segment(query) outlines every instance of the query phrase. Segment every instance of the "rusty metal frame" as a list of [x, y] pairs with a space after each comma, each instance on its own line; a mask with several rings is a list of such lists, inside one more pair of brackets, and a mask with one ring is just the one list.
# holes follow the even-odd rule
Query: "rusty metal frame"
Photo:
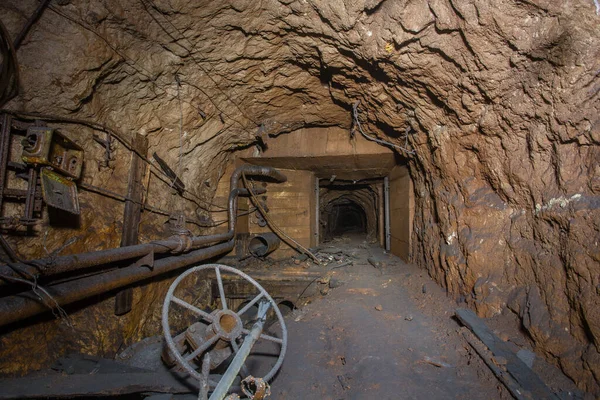
[[[29, 231], [31, 227], [39, 222], [40, 218], [35, 218], [35, 214], [41, 212], [42, 208], [42, 200], [41, 187], [39, 183], [39, 173], [33, 168], [27, 167], [23, 164], [10, 162], [10, 154], [12, 131], [13, 126], [17, 125], [20, 128], [25, 127], [11, 117], [8, 113], [3, 113], [0, 117], [0, 123], [2, 127], [0, 131], [0, 225], [10, 226], [17, 225], [27, 226]], [[7, 175], [9, 167], [19, 169], [27, 172], [27, 190], [7, 188]], [[19, 217], [2, 217], [3, 204], [8, 201], [19, 202], [25, 202], [23, 215]]]

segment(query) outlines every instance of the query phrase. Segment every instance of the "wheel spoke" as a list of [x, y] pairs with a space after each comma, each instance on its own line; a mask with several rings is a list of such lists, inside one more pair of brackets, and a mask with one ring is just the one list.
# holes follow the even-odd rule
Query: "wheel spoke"
[[262, 334], [261, 333], [260, 338], [270, 341], [280, 344], [284, 343], [283, 342], [283, 340], [279, 338], [270, 335]]
[[265, 294], [261, 293], [258, 295], [247, 304], [239, 311], [237, 313], [238, 316], [240, 316], [244, 314], [246, 312], [264, 296], [264, 295]]
[[[283, 340], [279, 338], [269, 335], [264, 334], [260, 334], [260, 338], [270, 341], [280, 344], [284, 343], [283, 342]], [[251, 332], [247, 329], [243, 329], [242, 332], [247, 335]]]
[[[245, 363], [243, 363], [240, 371], [244, 376], [241, 377], [243, 378], [250, 375], [249, 371], [245, 365]], [[233, 349], [235, 355], [239, 351], [239, 347], [235, 339], [230, 342]]]
[[200, 316], [209, 322], [213, 322], [213, 317], [209, 314], [202, 310], [178, 298], [174, 296], [173, 296], [171, 300], [173, 302], [183, 307]]
[[223, 310], [227, 310], [227, 304], [224, 292], [224, 288], [221, 276], [220, 269], [217, 267], [215, 267], [215, 271], [218, 285], [219, 289], [222, 306]]
[[197, 357], [198, 355], [203, 353], [205, 351], [216, 342], [219, 338], [219, 336], [215, 335], [201, 345], [200, 347], [184, 357], [186, 361], [190, 361]]

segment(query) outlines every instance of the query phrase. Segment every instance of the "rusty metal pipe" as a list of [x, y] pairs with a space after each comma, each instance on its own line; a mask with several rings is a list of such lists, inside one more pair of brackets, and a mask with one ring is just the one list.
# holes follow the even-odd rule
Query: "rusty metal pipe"
[[[178, 268], [206, 260], [227, 252], [233, 249], [235, 243], [233, 239], [223, 243], [201, 249], [182, 255], [169, 257], [156, 261], [153, 270], [143, 267], [129, 267], [108, 271], [104, 273], [47, 287], [45, 287], [59, 305], [63, 306], [133, 284], [140, 281], [155, 277]], [[49, 311], [48, 307], [43, 304], [31, 290], [18, 295], [5, 297], [0, 299], [0, 327], [41, 313]]]
[[[230, 251], [234, 248], [234, 236], [237, 211], [237, 199], [239, 195], [249, 195], [248, 190], [235, 188], [242, 173], [257, 175], [268, 176], [285, 182], [286, 177], [272, 168], [261, 167], [257, 169], [253, 166], [242, 166], [233, 173], [238, 175], [228, 198], [229, 231], [223, 234], [197, 237], [192, 239], [193, 245], [201, 245], [223, 240], [227, 242], [196, 250], [185, 254], [166, 257], [156, 261], [152, 269], [136, 266], [132, 266], [106, 271], [100, 274], [73, 280], [45, 287], [59, 306], [63, 306], [133, 284], [191, 264], [197, 263]], [[10, 324], [49, 310], [32, 290], [11, 296], [0, 298], [0, 326]], [[138, 247], [147, 245], [129, 246], [131, 253], [124, 253], [121, 260], [131, 258], [130, 254], [134, 253]], [[167, 240], [146, 244], [169, 247], [171, 243]], [[94, 253], [102, 253], [107, 251], [88, 253], [90, 258], [89, 265], [100, 265], [92, 263]], [[78, 259], [83, 255], [73, 255], [75, 256], [57, 257], [54, 261], [71, 257]], [[256, 193], [265, 193], [263, 188], [252, 191]], [[177, 247], [181, 244], [177, 238]], [[38, 261], [48, 261], [43, 259]]]
[[[230, 240], [234, 236], [237, 211], [237, 199], [239, 195], [249, 195], [249, 191], [245, 189], [238, 189], [237, 185], [242, 173], [250, 175], [261, 175], [285, 181], [287, 177], [270, 167], [242, 166], [235, 170], [232, 176], [237, 176], [235, 183], [232, 178], [232, 185], [228, 201], [228, 209], [229, 229], [227, 233], [213, 235], [189, 237], [174, 236], [168, 239], [142, 244], [65, 256], [44, 258], [27, 262], [19, 262], [8, 265], [0, 266], [0, 275], [11, 277], [19, 277], [15, 269], [32, 276], [47, 277], [74, 271], [79, 271], [98, 266], [131, 259], [144, 257], [149, 254], [162, 254], [180, 250], [184, 245], [184, 238], [189, 245], [187, 251], [197, 249], [201, 247]], [[256, 194], [263, 194], [267, 189], [258, 188], [252, 191]], [[9, 283], [0, 279], [0, 286]]]
[[280, 246], [281, 240], [275, 233], [271, 232], [265, 232], [267, 233], [258, 234], [253, 237], [250, 241], [248, 245], [248, 249], [249, 253], [256, 257], [263, 257], [269, 254], [274, 251]]
[[230, 189], [238, 188], [238, 184], [242, 174], [249, 175], [254, 175], [266, 177], [270, 177], [280, 183], [288, 181], [286, 176], [275, 169], [270, 167], [259, 166], [251, 165], [246, 165], [236, 169], [232, 174], [230, 181]]

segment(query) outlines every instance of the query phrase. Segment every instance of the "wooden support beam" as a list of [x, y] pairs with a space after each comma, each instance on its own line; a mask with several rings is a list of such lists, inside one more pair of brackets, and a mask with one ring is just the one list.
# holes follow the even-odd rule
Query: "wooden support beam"
[[[546, 399], [555, 400], [559, 399], [531, 369], [511, 350], [508, 344], [500, 339], [486, 326], [485, 322], [472, 311], [468, 309], [460, 308], [456, 310], [456, 316], [490, 350], [496, 360], [502, 360], [502, 366], [514, 380], [508, 388], [514, 396], [515, 390], [515, 383], [523, 390], [518, 390], [520, 397], [514, 397], [520, 399], [529, 399], [542, 400]], [[499, 368], [492, 368], [492, 371], [498, 376], [499, 372]], [[506, 381], [499, 376], [500, 380], [504, 383]], [[484, 361], [489, 364], [484, 357]]]
[[[121, 247], [139, 244], [138, 243], [139, 226], [141, 218], [143, 195], [144, 191], [143, 180], [147, 166], [145, 162], [133, 151], [129, 175], [127, 198], [125, 205], [123, 220], [123, 228], [121, 242]], [[130, 287], [118, 293], [115, 297], [115, 315], [124, 315], [131, 311], [133, 299], [133, 291]], [[148, 141], [146, 137], [138, 134], [134, 138], [132, 145], [139, 154], [147, 154], [148, 148]]]
[[168, 372], [128, 373], [119, 372], [115, 373], [91, 374], [76, 374], [72, 375], [54, 374], [32, 377], [0, 379], [0, 400], [17, 399], [60, 398], [71, 398], [76, 397], [91, 398], [99, 396], [114, 396], [148, 392], [161, 393], [191, 393], [197, 391], [193, 384], [177, 374]]

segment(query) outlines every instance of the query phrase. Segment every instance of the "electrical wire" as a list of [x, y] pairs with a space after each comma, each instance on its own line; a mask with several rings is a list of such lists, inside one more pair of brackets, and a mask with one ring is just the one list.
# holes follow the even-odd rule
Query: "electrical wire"
[[248, 191], [250, 193], [251, 199], [254, 204], [254, 206], [258, 209], [269, 226], [279, 237], [291, 247], [296, 249], [298, 252], [303, 253], [307, 255], [313, 259], [317, 264], [320, 264], [320, 261], [310, 250], [303, 246], [280, 229], [272, 220], [254, 193], [247, 180], [244, 173], [242, 173], [242, 179], [245, 187]]
[[[355, 125], [358, 129], [361, 134], [367, 139], [386, 146], [390, 146], [394, 148], [398, 149], [408, 154], [415, 154], [415, 150], [410, 150], [406, 147], [400, 146], [368, 135], [363, 131], [361, 123], [358, 117], [358, 107], [360, 104], [360, 99], [353, 104], [353, 118]], [[405, 146], [408, 146], [408, 128], [405, 137], [406, 139]]]
[[[166, 185], [170, 185], [171, 181], [164, 171], [155, 165], [144, 155], [135, 149], [132, 144], [119, 133], [105, 125], [85, 120], [39, 113], [18, 111], [3, 109], [0, 112], [9, 114], [19, 118], [35, 120], [37, 119], [61, 123], [83, 125], [95, 130], [104, 132], [115, 138], [129, 151], [134, 153], [153, 169], [152, 173]], [[198, 207], [208, 212], [228, 212], [227, 207], [215, 204], [201, 198], [188, 190], [183, 192], [194, 198], [184, 197], [188, 200], [195, 203]], [[208, 205], [219, 209], [215, 210], [207, 208]], [[206, 205], [198, 204], [199, 202]], [[157, 175], [156, 171], [160, 172]]]
[[14, 44], [14, 48], [17, 49], [19, 48], [23, 40], [33, 25], [40, 17], [44, 10], [49, 4], [50, 0], [42, 0], [34, 12], [28, 20], [15, 39]]
[[[136, 201], [128, 197], [107, 189], [103, 188], [83, 182], [79, 182], [78, 186], [87, 191], [101, 195], [120, 201], [130, 201], [141, 206], [145, 210], [154, 213], [166, 216], [170, 216], [173, 214], [168, 211]], [[226, 223], [230, 220], [227, 219], [208, 223], [192, 218], [186, 217], [186, 221], [191, 223], [200, 227], [216, 227]], [[257, 208], [253, 208], [253, 209], [237, 214], [238, 217], [247, 215], [258, 210]]]
[[[197, 51], [195, 44], [190, 41], [170, 20], [165, 17], [163, 13], [158, 12], [168, 24], [177, 32], [181, 39], [178, 39], [171, 34], [165, 28], [148, 9], [147, 1], [154, 10], [160, 10], [152, 0], [140, 0], [145, 10], [164, 32], [177, 42], [183, 39], [191, 46], [191, 50], [187, 48], [179, 43], [176, 43], [182, 48], [187, 51], [191, 59], [213, 84], [215, 88], [219, 92], [232, 103], [247, 120], [251, 121], [254, 125], [259, 126], [259, 124], [246, 114], [236, 102], [234, 102], [228, 94], [220, 88], [218, 84], [205, 68], [197, 61], [192, 50]], [[220, 110], [205, 92], [200, 89], [209, 99], [218, 110], [230, 118], [234, 119]]]
[[17, 95], [18, 91], [19, 71], [16, 51], [6, 28], [0, 20], [0, 54], [2, 59], [2, 63], [0, 66], [0, 108]]

